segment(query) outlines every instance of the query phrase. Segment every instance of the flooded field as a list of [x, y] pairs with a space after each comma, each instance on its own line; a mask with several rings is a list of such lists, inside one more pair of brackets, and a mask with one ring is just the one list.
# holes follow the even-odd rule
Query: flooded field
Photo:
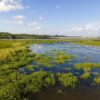
[[[57, 74], [58, 73], [65, 73], [65, 74], [70, 72], [71, 73], [79, 78], [79, 79], [78, 80], [79, 82], [75, 89], [66, 88], [58, 84], [50, 88], [48, 88], [36, 94], [33, 94], [29, 95], [30, 100], [33, 100], [34, 97], [34, 100], [90, 100], [100, 100], [100, 86], [95, 86], [93, 82], [95, 77], [100, 75], [100, 68], [91, 68], [90, 70], [86, 69], [88, 70], [83, 69], [79, 70], [75, 69], [75, 65], [78, 64], [84, 64], [83, 67], [86, 63], [88, 68], [88, 66], [90, 66], [91, 62], [93, 65], [93, 63], [97, 64], [100, 63], [100, 47], [93, 46], [81, 45], [74, 44], [70, 43], [55, 43], [53, 44], [39, 44], [31, 45], [30, 49], [32, 50], [30, 51], [37, 53], [37, 54], [41, 54], [48, 55], [52, 57], [54, 56], [55, 52], [62, 52], [62, 51], [72, 55], [73, 56], [71, 61], [65, 61], [64, 63], [54, 64], [54, 66], [49, 68], [45, 66], [41, 65], [43, 66], [40, 65], [42, 70], [47, 72], [51, 71]], [[36, 68], [34, 71], [38, 71], [40, 70]], [[91, 75], [89, 76], [88, 77], [88, 72]], [[25, 68], [24, 71], [26, 71]], [[90, 64], [88, 64], [89, 62]], [[82, 76], [83, 74], [83, 78]], [[80, 78], [78, 77], [82, 77]], [[34, 65], [34, 62], [33, 63]]]

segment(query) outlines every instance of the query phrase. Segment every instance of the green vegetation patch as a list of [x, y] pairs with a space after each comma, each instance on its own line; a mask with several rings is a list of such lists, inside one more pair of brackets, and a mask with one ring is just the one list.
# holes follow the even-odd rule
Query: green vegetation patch
[[78, 81], [78, 78], [71, 73], [59, 73], [58, 76], [58, 78], [61, 84], [66, 87], [70, 87], [74, 88], [76, 85]]
[[100, 68], [100, 64], [98, 63], [99, 64], [95, 63], [86, 62], [84, 63], [79, 63], [75, 65], [75, 68], [79, 70], [83, 69], [85, 71], [89, 71], [93, 68]]

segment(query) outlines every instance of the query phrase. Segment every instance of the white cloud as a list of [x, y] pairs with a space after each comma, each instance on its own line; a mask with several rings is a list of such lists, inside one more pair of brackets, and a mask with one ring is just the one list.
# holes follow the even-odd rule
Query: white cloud
[[71, 29], [72, 31], [76, 32], [80, 32], [84, 29], [81, 27], [75, 27]]
[[15, 15], [17, 16], [13, 16], [13, 20], [17, 23], [23, 24], [24, 22], [25, 16], [21, 15]]
[[14, 10], [19, 10], [24, 8], [25, 7], [21, 4], [20, 0], [0, 0], [0, 12], [6, 12]]
[[92, 23], [91, 23], [81, 26], [74, 27], [69, 30], [69, 34], [70, 33], [74, 35], [87, 36], [91, 36], [100, 35], [100, 23], [94, 22]]
[[39, 33], [40, 34], [43, 29], [43, 24], [41, 20], [42, 20], [42, 17], [37, 18], [37, 20], [36, 21], [28, 22], [27, 18], [25, 16], [21, 15], [15, 15], [17, 16], [12, 16], [12, 18], [8, 20], [4, 19], [0, 20], [0, 23], [4, 24], [8, 27], [6, 28], [5, 26], [6, 30], [9, 26], [9, 30], [12, 30], [12, 32], [21, 33], [19, 32], [24, 33]]
[[6, 19], [3, 20], [0, 20], [0, 22], [8, 24], [24, 24], [25, 22], [25, 16], [21, 15], [15, 15], [17, 16], [13, 16], [12, 19], [8, 20], [4, 20]]
[[37, 21], [33, 21], [32, 23], [27, 23], [28, 28], [36, 31], [37, 30], [38, 31], [42, 29], [42, 27], [41, 23]]
[[19, 20], [24, 20], [25, 18], [25, 16], [21, 15], [17, 15], [12, 17], [14, 18], [14, 19], [18, 21]]
[[97, 23], [90, 23], [86, 25], [85, 28], [86, 30], [90, 30], [97, 31], [99, 28], [100, 30], [100, 25]]

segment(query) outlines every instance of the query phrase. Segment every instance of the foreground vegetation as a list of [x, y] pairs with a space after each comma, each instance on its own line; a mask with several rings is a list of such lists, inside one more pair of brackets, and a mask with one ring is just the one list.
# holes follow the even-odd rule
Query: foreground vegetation
[[[91, 75], [91, 74], [96, 76], [93, 79], [93, 83], [96, 85], [100, 85], [100, 75], [95, 73], [91, 73], [91, 70], [94, 68], [100, 68], [100, 64], [92, 63], [88, 63], [90, 62], [84, 63], [76, 64], [74, 68], [78, 71], [76, 72], [82, 71], [81, 75], [79, 76], [76, 75], [71, 72], [65, 73], [56, 73], [52, 71], [52, 69], [55, 65], [56, 64], [62, 64], [66, 62], [71, 62], [73, 57], [73, 56], [63, 51], [62, 52], [57, 50], [53, 51], [55, 52], [54, 55], [50, 56], [50, 53], [49, 53], [45, 55], [41, 54], [37, 54], [33, 53], [29, 50], [29, 45], [35, 43], [39, 44], [40, 43], [54, 43], [58, 41], [54, 40], [32, 40], [1, 40], [0, 43], [0, 100], [22, 100], [27, 99], [27, 95], [28, 95], [31, 93], [36, 93], [41, 91], [46, 88], [52, 87], [59, 84], [60, 85], [61, 85], [67, 89], [68, 88], [74, 88], [80, 83], [80, 79], [86, 80], [90, 79]], [[30, 72], [28, 73], [21, 73], [20, 70], [22, 68], [28, 68], [26, 69]], [[42, 69], [42, 66], [51, 69], [48, 71], [46, 71]], [[32, 64], [33, 61], [34, 63], [35, 61], [36, 65]], [[36, 68], [38, 68], [38, 71], [35, 71]]]

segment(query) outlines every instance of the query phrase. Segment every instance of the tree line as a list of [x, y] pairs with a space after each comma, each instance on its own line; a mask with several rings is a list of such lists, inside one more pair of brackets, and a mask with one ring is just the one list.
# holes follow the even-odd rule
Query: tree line
[[14, 34], [7, 32], [0, 32], [0, 39], [50, 39], [51, 36], [49, 35], [41, 35], [27, 34]]

